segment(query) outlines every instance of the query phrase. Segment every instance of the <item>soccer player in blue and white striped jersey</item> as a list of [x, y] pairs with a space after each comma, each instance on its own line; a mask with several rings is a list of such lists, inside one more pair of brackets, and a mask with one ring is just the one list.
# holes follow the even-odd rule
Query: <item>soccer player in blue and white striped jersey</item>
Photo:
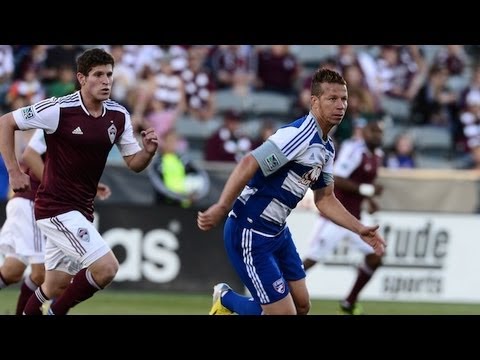
[[206, 231], [215, 226], [228, 214], [224, 229], [224, 240], [227, 253], [232, 264], [251, 294], [251, 298], [235, 293], [227, 284], [221, 283], [214, 287], [213, 304], [210, 314], [247, 314], [284, 315], [307, 314], [310, 308], [310, 300], [305, 280], [306, 275], [286, 221], [288, 216], [310, 187], [314, 192], [315, 204], [322, 214], [336, 223], [360, 235], [363, 240], [372, 246], [377, 254], [383, 254], [385, 243], [377, 231], [378, 226], [365, 226], [343, 206], [334, 194], [333, 173], [333, 162], [335, 151], [332, 139], [328, 135], [332, 128], [341, 122], [347, 108], [348, 96], [346, 82], [337, 72], [326, 69], [318, 69], [313, 78], [311, 86], [311, 109], [308, 114], [279, 129], [260, 146], [248, 154], [239, 162], [227, 181], [218, 201], [203, 212], [199, 212], [197, 222], [199, 228]]

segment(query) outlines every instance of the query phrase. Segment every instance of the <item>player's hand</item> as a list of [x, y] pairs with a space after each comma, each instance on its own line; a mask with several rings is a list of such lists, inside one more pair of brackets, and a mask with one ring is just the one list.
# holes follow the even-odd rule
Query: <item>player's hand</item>
[[373, 226], [364, 226], [361, 230], [359, 234], [361, 238], [373, 248], [377, 256], [382, 256], [385, 251], [386, 243], [384, 239], [379, 235], [378, 231], [379, 225]]
[[158, 146], [158, 137], [153, 128], [149, 128], [145, 130], [141, 131], [143, 146], [146, 152], [150, 154], [154, 154], [157, 150]]
[[375, 199], [371, 198], [367, 198], [367, 210], [369, 214], [372, 214], [376, 212], [380, 209], [380, 207], [378, 203]]
[[226, 214], [226, 208], [218, 204], [215, 204], [211, 206], [204, 212], [199, 211], [197, 218], [197, 224], [200, 229], [204, 231], [209, 230], [217, 225], [219, 221], [223, 219]]
[[97, 191], [96, 196], [101, 200], [105, 200], [110, 197], [111, 193], [111, 190], [108, 185], [107, 185], [103, 183], [98, 183], [97, 187]]
[[30, 176], [26, 174], [23, 171], [19, 170], [17, 171], [13, 171], [9, 173], [9, 178], [10, 188], [11, 188], [13, 192], [17, 193], [18, 192], [23, 192], [27, 191], [31, 189]]

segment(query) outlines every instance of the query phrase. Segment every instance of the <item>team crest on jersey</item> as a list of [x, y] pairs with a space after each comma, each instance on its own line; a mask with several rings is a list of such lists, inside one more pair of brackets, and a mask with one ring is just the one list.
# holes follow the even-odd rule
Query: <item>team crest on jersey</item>
[[280, 162], [275, 154], [272, 154], [265, 158], [265, 162], [271, 172], [273, 170], [280, 164]]
[[279, 293], [282, 294], [285, 292], [285, 283], [283, 279], [281, 278], [277, 280], [272, 284], [274, 289]]
[[77, 236], [83, 241], [88, 242], [90, 241], [88, 230], [84, 228], [79, 228], [77, 232]]
[[321, 167], [317, 166], [307, 171], [309, 172], [304, 173], [301, 179], [300, 178], [300, 183], [304, 185], [309, 185], [317, 181], [320, 175], [321, 171]]
[[24, 120], [28, 120], [34, 117], [34, 111], [31, 105], [27, 107], [23, 108], [21, 112], [22, 112], [22, 117], [23, 115]]
[[117, 129], [113, 123], [108, 129], [108, 133], [111, 143], [113, 144], [115, 140], [117, 132]]

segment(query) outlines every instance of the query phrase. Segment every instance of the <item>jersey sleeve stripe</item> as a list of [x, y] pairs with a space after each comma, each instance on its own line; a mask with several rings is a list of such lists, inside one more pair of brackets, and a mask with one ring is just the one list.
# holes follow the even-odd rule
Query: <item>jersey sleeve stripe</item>
[[287, 156], [293, 152], [298, 146], [300, 144], [312, 134], [316, 129], [315, 123], [311, 120], [308, 125], [291, 141], [285, 146], [282, 148], [282, 152]]

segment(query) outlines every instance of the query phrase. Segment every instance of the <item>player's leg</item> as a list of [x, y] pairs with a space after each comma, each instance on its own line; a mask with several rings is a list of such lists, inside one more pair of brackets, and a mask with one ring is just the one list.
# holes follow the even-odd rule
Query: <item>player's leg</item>
[[75, 275], [67, 289], [57, 298], [50, 308], [49, 313], [60, 315], [66, 314], [70, 308], [92, 297], [98, 290], [102, 290], [112, 282], [119, 268], [119, 263], [112, 251], [92, 224], [82, 215], [77, 211], [72, 211], [51, 219], [47, 219], [48, 222], [39, 222], [43, 231], [48, 237], [55, 236], [52, 240], [57, 246], [70, 255], [70, 258], [80, 263], [83, 268]]
[[[233, 313], [241, 315], [260, 315], [262, 312], [262, 308], [259, 303], [253, 297], [244, 295], [243, 293], [238, 293], [234, 291], [227, 284], [221, 283], [214, 286], [213, 300], [213, 304], [209, 314], [212, 315], [229, 315]], [[238, 273], [244, 274], [245, 265], [238, 251], [241, 251], [242, 232], [238, 225], [236, 220], [229, 217], [226, 222], [224, 228], [224, 241], [226, 250], [232, 265]]]
[[49, 314], [62, 315], [66, 314], [69, 310], [69, 309], [93, 296], [98, 290], [102, 290], [112, 282], [114, 277], [118, 270], [119, 264], [112, 251], [110, 250], [109, 252], [91, 263], [81, 270], [75, 275], [71, 283], [62, 295], [57, 298], [50, 308]]
[[42, 315], [42, 306], [49, 301], [60, 296], [69, 285], [74, 275], [81, 269], [81, 265], [76, 261], [65, 255], [62, 250], [55, 246], [56, 245], [47, 239], [45, 246], [45, 279], [41, 286], [37, 288], [28, 300], [23, 310], [23, 314], [28, 315]]
[[363, 309], [357, 303], [358, 298], [360, 293], [370, 280], [375, 272], [382, 263], [382, 258], [374, 253], [373, 248], [367, 244], [357, 235], [352, 233], [350, 239], [352, 247], [356, 248], [360, 251], [365, 254], [364, 261], [358, 266], [356, 279], [348, 295], [340, 304], [341, 311], [346, 314], [363, 314]]
[[16, 315], [22, 315], [27, 302], [31, 296], [44, 281], [45, 277], [45, 268], [42, 260], [40, 263], [31, 263], [31, 271], [30, 275], [24, 277], [21, 287], [19, 296], [17, 302]]
[[317, 263], [324, 261], [325, 257], [331, 254], [340, 239], [344, 229], [340, 227], [324, 217], [319, 216], [314, 225], [312, 230], [312, 234], [309, 243], [309, 247], [304, 258], [303, 265], [306, 272], [309, 269]]
[[20, 258], [12, 254], [6, 256], [2, 265], [0, 268], [0, 289], [4, 288], [12, 284], [19, 282], [22, 278], [25, 270], [27, 266]]
[[[227, 253], [238, 274], [249, 291], [255, 302], [261, 305], [262, 313], [266, 315], [295, 315], [297, 311], [286, 280], [283, 276], [282, 269], [278, 262], [278, 257], [284, 248], [286, 239], [285, 235], [285, 231], [276, 236], [272, 236], [260, 233], [246, 227], [234, 220], [230, 219], [224, 233], [227, 233], [230, 226], [232, 236], [226, 238], [226, 245]], [[301, 261], [297, 253], [298, 261], [298, 265], [304, 274], [303, 270], [301, 266]]]
[[[43, 233], [47, 238], [47, 245], [51, 242], [57, 248], [70, 260], [79, 264], [83, 268], [78, 271], [65, 291], [55, 299], [55, 302], [51, 305], [49, 313], [60, 315], [66, 314], [71, 307], [91, 297], [94, 293], [110, 284], [119, 268], [119, 264], [112, 251], [92, 224], [79, 211], [73, 211], [48, 219], [44, 219], [37, 221]], [[58, 262], [50, 256], [47, 248], [45, 261], [48, 270], [57, 268]], [[59, 288], [57, 284], [48, 284], [45, 288], [48, 297]]]
[[306, 284], [306, 274], [302, 264], [302, 262], [297, 250], [290, 231], [287, 226], [282, 233], [283, 241], [282, 246], [275, 251], [275, 255], [284, 278], [286, 279], [296, 310], [296, 315], [307, 315], [310, 310], [311, 305], [309, 293]]
[[28, 256], [36, 253], [37, 247], [41, 247], [41, 239], [40, 234], [34, 233], [33, 226], [34, 222], [33, 217], [33, 202], [27, 199], [21, 198], [13, 198], [8, 201], [6, 208], [6, 219], [0, 231], [0, 250], [6, 257], [3, 265], [0, 271], [0, 288], [19, 282], [22, 278], [25, 270], [28, 265]]

